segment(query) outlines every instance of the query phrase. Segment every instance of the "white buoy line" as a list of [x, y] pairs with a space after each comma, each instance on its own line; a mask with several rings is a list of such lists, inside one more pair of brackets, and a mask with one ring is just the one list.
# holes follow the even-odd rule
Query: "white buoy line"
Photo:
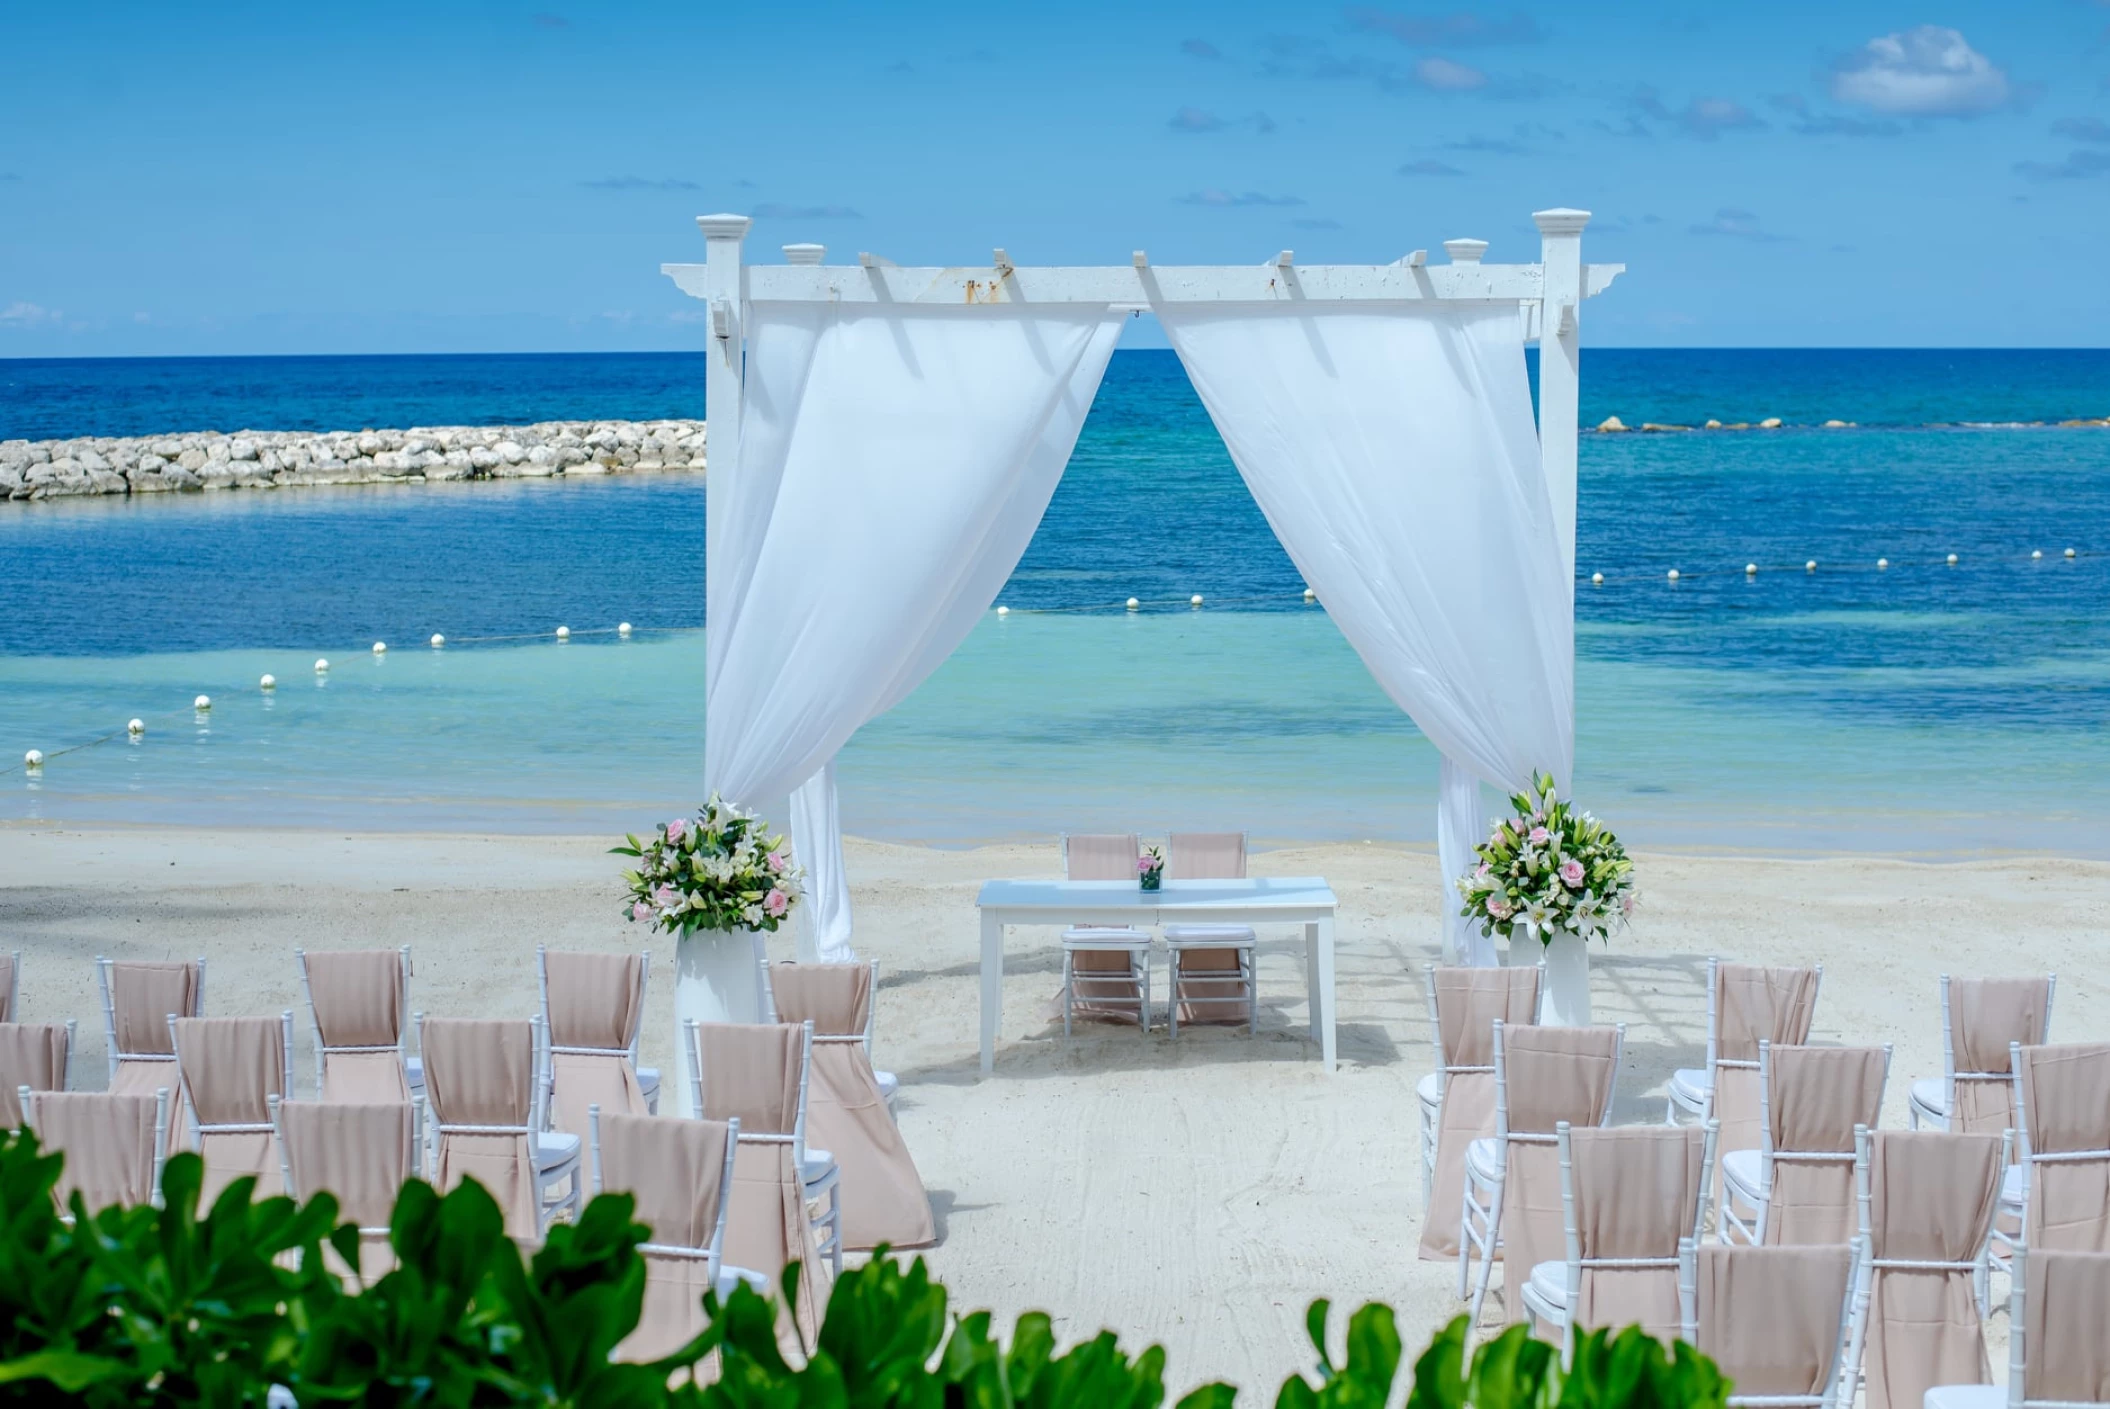
[[[1691, 570], [1676, 568], [1667, 569], [1659, 580], [1675, 584], [1698, 577], [1739, 576], [1752, 581], [1765, 572], [1791, 570], [1791, 565], [1769, 567], [1753, 562], [1746, 562], [1739, 571], [1733, 568]], [[1897, 568], [1946, 566], [1958, 567], [1963, 561], [1958, 553], [1950, 552], [1943, 557], [1922, 562], [1890, 559], [1881, 555], [1873, 561], [1873, 571], [1885, 573]], [[2069, 563], [2098, 555], [2067, 546], [2060, 554]], [[1603, 570], [1593, 570], [1586, 579], [1590, 585], [1601, 588], [1611, 579]], [[1800, 565], [1805, 575], [1818, 573], [1819, 560], [1809, 559]], [[2032, 550], [2025, 561], [2038, 562], [2045, 558], [2044, 550]], [[1997, 556], [1989, 556], [1979, 561], [1993, 563], [2019, 561]], [[1832, 564], [1828, 571], [1848, 570], [1856, 565], [1848, 563]], [[1641, 574], [1625, 574], [1627, 580], [1640, 580]]]
[[[149, 719], [178, 717], [186, 711], [174, 710], [129, 719], [123, 728], [50, 752], [34, 748], [25, 751], [20, 767], [26, 774], [41, 776], [44, 765], [51, 760], [121, 738], [137, 744], [147, 735]], [[626, 621], [615, 627], [586, 629], [575, 633], [570, 627], [559, 625], [553, 635], [558, 642], [568, 642], [573, 635], [610, 635], [626, 641], [639, 630], [671, 634], [700, 631], [702, 627], [669, 627], [639, 628]], [[462, 638], [462, 644], [550, 639], [550, 632]], [[203, 693], [195, 695], [188, 712], [202, 726], [213, 710], [212, 696]], [[275, 692], [278, 682], [272, 673], [261, 674], [257, 688], [267, 696]], [[332, 666], [327, 657], [316, 657], [312, 667], [317, 678], [327, 676]], [[384, 641], [374, 641], [370, 652], [378, 661], [389, 649]], [[434, 632], [428, 640], [435, 649], [448, 645], [448, 637]], [[14, 771], [14, 765], [0, 766], [0, 775]]]

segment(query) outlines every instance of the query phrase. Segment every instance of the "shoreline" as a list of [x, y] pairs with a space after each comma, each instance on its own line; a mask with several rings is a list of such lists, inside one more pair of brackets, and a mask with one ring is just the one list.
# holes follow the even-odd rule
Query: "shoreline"
[[700, 420], [541, 421], [527, 425], [422, 427], [352, 431], [206, 431], [134, 437], [79, 437], [39, 440], [0, 440], [0, 498], [16, 501], [203, 491], [605, 475], [660, 471], [705, 472], [707, 424]]

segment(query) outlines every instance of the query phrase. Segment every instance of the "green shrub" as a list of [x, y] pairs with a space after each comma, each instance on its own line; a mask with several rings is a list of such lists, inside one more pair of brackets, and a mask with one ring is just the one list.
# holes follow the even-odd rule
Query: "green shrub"
[[[17, 1131], [0, 1146], [0, 1402], [49, 1402], [57, 1392], [91, 1406], [263, 1406], [272, 1386], [286, 1386], [303, 1406], [569, 1406], [598, 1409], [1159, 1409], [1165, 1400], [1163, 1348], [1127, 1355], [1110, 1331], [1058, 1353], [1049, 1317], [1028, 1312], [1000, 1344], [987, 1311], [956, 1315], [920, 1257], [905, 1267], [883, 1253], [835, 1281], [817, 1341], [793, 1365], [779, 1350], [779, 1301], [739, 1285], [725, 1301], [706, 1295], [707, 1328], [681, 1352], [649, 1366], [612, 1363], [609, 1354], [638, 1323], [646, 1273], [637, 1246], [649, 1236], [627, 1195], [602, 1195], [525, 1260], [487, 1191], [468, 1181], [443, 1196], [419, 1181], [407, 1184], [392, 1214], [393, 1271], [349, 1291], [330, 1268], [325, 1247], [356, 1268], [359, 1236], [327, 1194], [302, 1205], [283, 1197], [256, 1199], [253, 1179], [236, 1180], [199, 1216], [203, 1164], [189, 1153], [167, 1162], [163, 1208], [86, 1210], [77, 1196], [63, 1219], [51, 1196], [63, 1162]], [[1550, 1348], [1513, 1327], [1467, 1357], [1468, 1325], [1458, 1317], [1417, 1361], [1408, 1409], [1723, 1409], [1728, 1386], [1711, 1363], [1682, 1343], [1671, 1354], [1637, 1329], [1583, 1337], [1567, 1374]], [[1319, 1365], [1316, 1385], [1294, 1376], [1279, 1389], [1276, 1409], [1381, 1409], [1392, 1397], [1403, 1347], [1390, 1308], [1366, 1304], [1348, 1320], [1345, 1362], [1335, 1367], [1325, 1343], [1329, 1304], [1317, 1301], [1306, 1318]], [[1177, 1409], [1230, 1409], [1236, 1391], [1210, 1383], [1181, 1398]], [[715, 1383], [668, 1385], [675, 1372], [714, 1354]], [[795, 1265], [781, 1288], [791, 1302]]]

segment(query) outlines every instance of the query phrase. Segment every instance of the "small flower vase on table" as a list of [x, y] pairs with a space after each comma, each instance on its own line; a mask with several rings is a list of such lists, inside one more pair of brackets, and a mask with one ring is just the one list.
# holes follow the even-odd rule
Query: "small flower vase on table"
[[1624, 923], [1633, 908], [1633, 866], [1614, 834], [1589, 814], [1575, 811], [1556, 795], [1553, 778], [1538, 774], [1530, 791], [1511, 798], [1517, 815], [1497, 823], [1486, 844], [1476, 849], [1477, 866], [1455, 882], [1464, 902], [1462, 914], [1507, 942], [1501, 962], [1513, 966], [1535, 963], [1541, 971], [1539, 1023], [1552, 1026], [1583, 1026], [1591, 1023], [1588, 940], [1607, 937], [1612, 925]]
[[1162, 854], [1158, 848], [1152, 847], [1146, 849], [1138, 859], [1139, 889], [1145, 892], [1157, 892], [1161, 890], [1164, 862]]
[[[764, 935], [779, 928], [800, 896], [802, 872], [790, 864], [788, 845], [756, 818], [713, 797], [693, 822], [684, 816], [661, 825], [647, 841], [631, 835], [611, 852], [639, 859], [637, 869], [623, 873], [631, 894], [624, 917], [676, 935], [675, 1044], [678, 1071], [686, 1071], [686, 1023], [754, 1023], [762, 1020], [760, 960], [766, 954]], [[686, 1078], [676, 1081], [680, 1114], [693, 1117], [693, 1090]]]

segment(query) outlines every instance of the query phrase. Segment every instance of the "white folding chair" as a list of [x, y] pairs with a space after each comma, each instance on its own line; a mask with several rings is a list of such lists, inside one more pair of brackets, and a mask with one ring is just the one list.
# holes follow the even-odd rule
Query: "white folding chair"
[[[172, 1075], [166, 1080], [157, 1079], [153, 1087], [143, 1078], [129, 1082], [120, 1082], [121, 1068], [135, 1064], [175, 1062], [175, 1052], [159, 1050], [161, 1023], [171, 1011], [163, 1004], [153, 1005], [158, 1011], [142, 1009], [128, 1013], [129, 1038], [121, 1039], [113, 989], [122, 976], [120, 970], [134, 971], [146, 980], [148, 970], [162, 970], [169, 966], [114, 960], [99, 955], [94, 958], [105, 1022], [107, 1077], [111, 1090], [126, 1087], [142, 1093], [159, 1085], [178, 1086]], [[202, 956], [191, 963], [190, 1002], [186, 1011], [174, 1013], [180, 1017], [198, 1017], [204, 1014], [206, 961]]]
[[[802, 1022], [796, 1109], [791, 1132], [773, 1132], [750, 1129], [741, 1131], [740, 1142], [756, 1145], [788, 1145], [800, 1176], [802, 1195], [820, 1253], [829, 1258], [832, 1270], [840, 1276], [842, 1256], [840, 1169], [831, 1152], [807, 1146], [806, 1135], [813, 1029], [812, 1021]], [[685, 1036], [694, 1111], [709, 1119], [704, 1097], [703, 1068], [697, 1021], [685, 1020]]]
[[[545, 945], [538, 943], [536, 950], [541, 1011], [546, 1032], [550, 1034], [550, 1054], [601, 1057], [621, 1057], [629, 1062], [650, 1112], [657, 1115], [662, 1073], [656, 1068], [639, 1065], [638, 1056], [643, 1023], [639, 1022], [626, 1049], [569, 1046], [555, 1043], [556, 1029], [552, 1019], [549, 991], [548, 953]], [[642, 1011], [649, 984], [651, 953], [647, 950], [642, 952], [635, 997], [637, 1010]], [[546, 1081], [554, 1081], [554, 1062], [544, 1073]]]
[[[25, 1085], [16, 1087], [25, 1126], [48, 1152], [66, 1154], [66, 1164], [54, 1193], [62, 1202], [72, 1190], [80, 1189], [92, 1213], [111, 1203], [162, 1207], [162, 1175], [169, 1148], [170, 1088], [159, 1088], [151, 1095], [55, 1091], [37, 1092]], [[150, 1173], [142, 1188], [136, 1174], [141, 1152], [125, 1149], [124, 1127], [130, 1118], [117, 1115], [128, 1108], [137, 1110], [152, 1101], [151, 1144], [144, 1157]], [[109, 1160], [131, 1168], [108, 1168]]]
[[[2036, 1061], [2053, 1053], [2080, 1052], [2080, 1059], [2093, 1064], [2092, 1081], [2085, 1082], [2090, 1096], [2110, 1088], [2110, 1049], [2083, 1044], [2029, 1046], [2016, 1041], [2009, 1046], [2015, 1097], [2014, 1166], [2005, 1170], [2000, 1198], [2000, 1216], [1996, 1218], [1987, 1254], [1991, 1267], [2009, 1269], [2011, 1251], [2032, 1237], [2029, 1225], [2032, 1201], [2040, 1198], [2047, 1165], [2110, 1164], [2110, 1129], [2089, 1130], [2077, 1140], [2069, 1122], [2066, 1139], [2047, 1138], [2042, 1130], [2033, 1130], [2033, 1107], [2041, 1095], [2026, 1078], [2025, 1051]], [[2088, 1244], [2101, 1245], [2110, 1235], [2110, 1209], [2098, 1207], [2090, 1210], [2098, 1225], [2084, 1236]], [[2070, 1103], [2078, 1093], [2062, 1085], [2050, 1099]], [[2001, 1224], [2012, 1218], [2016, 1231], [2010, 1233]]]
[[408, 1094], [414, 1098], [423, 1095], [422, 1063], [407, 1053], [409, 1002], [409, 982], [412, 970], [410, 945], [399, 945], [395, 1008], [397, 1032], [394, 1043], [365, 1044], [328, 1042], [315, 997], [309, 954], [297, 946], [294, 951], [304, 1001], [310, 1016], [315, 1056], [315, 1089], [320, 1098], [330, 1091], [328, 1072], [331, 1056], [354, 1058], [392, 1055], [400, 1067]]
[[2006, 1385], [1940, 1385], [1925, 1391], [1923, 1409], [2098, 1409], [2110, 1401], [2110, 1371], [2104, 1364], [2102, 1309], [2110, 1303], [2110, 1252], [2051, 1252], [2013, 1247], [2008, 1376]]
[[[1957, 1070], [1951, 975], [1944, 973], [1939, 976], [1943, 1068], [1943, 1077], [1914, 1079], [1909, 1090], [1908, 1113], [1911, 1128], [1948, 1129], [1950, 1112], [1956, 1109], [1959, 1084], [2013, 1085], [2013, 1071], [1985, 1071]], [[2042, 1021], [2037, 1030], [2024, 1036], [2023, 1045], [2047, 1043], [2057, 976], [2053, 972], [2043, 980], [2044, 996]]]
[[[583, 1197], [583, 1143], [577, 1135], [551, 1129], [547, 1104], [549, 1051], [546, 1030], [539, 1012], [528, 1019], [531, 1027], [531, 1073], [528, 1105], [521, 1124], [504, 1123], [461, 1125], [444, 1122], [438, 1107], [426, 1125], [425, 1166], [439, 1172], [439, 1142], [449, 1133], [526, 1136], [533, 1166], [539, 1227], [545, 1228], [560, 1213], [576, 1216]], [[423, 1051], [426, 1013], [412, 1015]]]
[[[1681, 1114], [1696, 1122], [1714, 1115], [1715, 1076], [1720, 1068], [1756, 1070], [1756, 1058], [1743, 1059], [1725, 1058], [1721, 1055], [1722, 990], [1720, 958], [1708, 959], [1708, 1009], [1705, 1066], [1701, 1069], [1675, 1069], [1667, 1089], [1665, 1124], [1679, 1124]], [[1811, 1008], [1813, 1013], [1822, 982], [1823, 968], [1822, 964], [1814, 966], [1815, 982], [1811, 995]], [[1806, 1031], [1788, 1034], [1796, 1043], [1805, 1039]]]
[[[1892, 1044], [1882, 1044], [1882, 1081], [1843, 1142], [1845, 1148], [1779, 1149], [1774, 1132], [1774, 1117], [1786, 1095], [1776, 1082], [1774, 1045], [1763, 1039], [1759, 1045], [1759, 1148], [1724, 1151], [1721, 1162], [1723, 1196], [1718, 1213], [1717, 1238], [1723, 1243], [1766, 1245], [1779, 1164], [1812, 1166], [1835, 1165], [1852, 1168], [1856, 1182], [1866, 1183], [1866, 1137], [1879, 1118], [1893, 1052]], [[1819, 1061], [1847, 1054], [1856, 1049], [1824, 1049], [1818, 1055]], [[1848, 1184], [1842, 1191], [1845, 1200], [1852, 1200], [1855, 1184]], [[1747, 1217], [1740, 1208], [1753, 1210]]]
[[[61, 1023], [30, 1024], [17, 1021], [0, 1021], [0, 1093], [10, 1099], [17, 1088], [34, 1091], [65, 1091], [69, 1084], [70, 1062], [77, 1034], [76, 1020], [68, 1019]], [[19, 1105], [0, 1122], [0, 1129], [13, 1129], [21, 1123], [21, 1109]], [[0, 1111], [5, 1109], [5, 1100], [0, 1100]]]
[[[1177, 1038], [1182, 1005], [1196, 1010], [1244, 1007], [1249, 1035], [1257, 1034], [1257, 937], [1252, 927], [1243, 924], [1169, 923], [1160, 928], [1168, 951], [1169, 1035]], [[1247, 835], [1238, 833], [1174, 833], [1168, 838], [1165, 879], [1241, 879], [1246, 876]]]
[[[781, 1022], [775, 999], [775, 991], [771, 963], [758, 933], [755, 949], [761, 984], [763, 1023], [774, 1024]], [[865, 1025], [860, 1039], [868, 1062], [872, 1060], [879, 981], [879, 963], [875, 960], [870, 962], [872, 999], [867, 1009]], [[898, 1074], [874, 1067], [873, 1074], [881, 1096], [890, 1113], [894, 1113], [900, 1086]], [[818, 1034], [816, 1041], [843, 1040]]]
[[[1150, 1031], [1151, 995], [1151, 937], [1146, 931], [1130, 926], [1078, 925], [1062, 931], [1064, 1031], [1070, 1037], [1081, 984], [1087, 1009], [1097, 1011], [1134, 1009], [1142, 1032]], [[1061, 840], [1066, 876], [1072, 880], [1137, 881], [1136, 861], [1141, 854], [1134, 834], [1064, 836]], [[1104, 961], [1121, 958], [1119, 967]]]
[[[720, 1181], [715, 1222], [708, 1242], [700, 1246], [655, 1239], [639, 1245], [639, 1253], [670, 1258], [704, 1260], [708, 1278], [721, 1297], [729, 1295], [737, 1278], [762, 1291], [767, 1291], [767, 1279], [744, 1269], [726, 1267], [723, 1263], [723, 1244], [731, 1200], [741, 1121], [735, 1116], [725, 1122], [729, 1130]], [[596, 1104], [589, 1106], [592, 1194], [597, 1197], [610, 1190], [604, 1168], [601, 1133], [602, 1109]], [[627, 1184], [616, 1186], [615, 1192], [629, 1192]]]
[[[1493, 1022], [1493, 1062], [1496, 1092], [1494, 1137], [1475, 1139], [1467, 1148], [1460, 1224], [1457, 1294], [1465, 1300], [1470, 1277], [1470, 1324], [1477, 1325], [1489, 1286], [1495, 1253], [1503, 1247], [1502, 1228], [1512, 1145], [1554, 1146], [1558, 1140], [1554, 1130], [1530, 1131], [1512, 1129], [1504, 1021]], [[1625, 1024], [1615, 1024], [1610, 1079], [1594, 1125], [1607, 1125], [1616, 1095], [1617, 1075], [1623, 1056]], [[1476, 1278], [1470, 1275], [1476, 1253], [1479, 1266]], [[1505, 1258], [1505, 1288], [1511, 1283]], [[1520, 1282], [1532, 1269], [1520, 1268]]]
[[[1828, 1362], [1819, 1367], [1818, 1388], [1811, 1392], [1730, 1393], [1725, 1402], [1734, 1409], [1845, 1409], [1853, 1402], [1866, 1331], [1868, 1299], [1863, 1290], [1869, 1261], [1867, 1237], [1857, 1235], [1847, 1243], [1847, 1260]], [[1712, 1307], [1724, 1319], [1777, 1328], [1783, 1320], [1772, 1298], [1780, 1295], [1799, 1296], [1809, 1292], [1789, 1275], [1773, 1286], [1763, 1274], [1768, 1262], [1781, 1271], [1798, 1260], [1837, 1253], [1821, 1245], [1780, 1247], [1737, 1246], [1710, 1250], [1706, 1255], [1743, 1261], [1761, 1274], [1754, 1287], [1740, 1288], [1754, 1298], [1754, 1303]], [[1699, 1313], [1698, 1274], [1702, 1251], [1698, 1235], [1680, 1241], [1678, 1263], [1681, 1339], [1715, 1357], [1723, 1372], [1738, 1382], [1782, 1368], [1772, 1356], [1750, 1366], [1722, 1360], [1722, 1340]]]

